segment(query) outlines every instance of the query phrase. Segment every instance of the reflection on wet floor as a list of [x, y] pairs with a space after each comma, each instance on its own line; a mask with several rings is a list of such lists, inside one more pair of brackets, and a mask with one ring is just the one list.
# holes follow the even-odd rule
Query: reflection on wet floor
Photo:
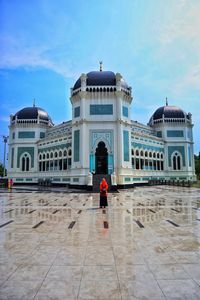
[[198, 189], [177, 187], [156, 186], [158, 187], [141, 187], [108, 195], [109, 208], [99, 210], [99, 194], [94, 194], [34, 192], [0, 193], [0, 299], [137, 299], [200, 299], [200, 194]]

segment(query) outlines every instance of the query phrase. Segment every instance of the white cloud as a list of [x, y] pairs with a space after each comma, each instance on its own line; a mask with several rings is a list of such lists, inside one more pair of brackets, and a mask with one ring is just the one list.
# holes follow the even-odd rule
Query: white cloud
[[179, 96], [184, 94], [191, 90], [199, 91], [200, 87], [200, 11], [200, 1], [183, 0], [181, 1], [171, 1], [171, 13], [169, 17], [169, 10], [168, 13], [168, 18], [161, 22], [159, 32], [157, 36], [157, 40], [159, 44], [157, 55], [158, 59], [165, 62], [165, 65], [169, 64], [173, 68], [170, 72], [175, 73], [176, 69], [180, 70], [171, 81], [171, 91], [174, 96]]
[[162, 46], [170, 46], [170, 44], [179, 39], [189, 40], [190, 42], [200, 44], [200, 39], [199, 41], [200, 33], [200, 2], [196, 1], [173, 1], [171, 7], [171, 11], [170, 18], [166, 20], [165, 19], [166, 23], [160, 23], [160, 31], [158, 35], [158, 39]]
[[175, 95], [178, 95], [182, 93], [188, 89], [192, 89], [196, 91], [200, 91], [200, 64], [196, 65], [193, 65], [189, 68], [187, 72], [181, 79], [182, 80], [176, 80], [172, 88], [173, 91]]
[[30, 46], [24, 45], [24, 41], [17, 40], [12, 37], [8, 36], [4, 36], [0, 38], [0, 42], [3, 46], [3, 50], [1, 56], [0, 64], [0, 68], [4, 69], [28, 68], [43, 68], [51, 70], [59, 74], [65, 78], [73, 78], [77, 76], [74, 72], [70, 70], [70, 62], [66, 57], [62, 57], [63, 61], [59, 61], [47, 54], [53, 49], [44, 45], [34, 46]]

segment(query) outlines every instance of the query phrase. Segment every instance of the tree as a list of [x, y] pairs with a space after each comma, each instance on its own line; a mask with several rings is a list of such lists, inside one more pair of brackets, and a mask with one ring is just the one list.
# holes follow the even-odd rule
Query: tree
[[[0, 163], [0, 177], [3, 177], [4, 173], [4, 167], [2, 163]], [[7, 171], [6, 169], [6, 173], [7, 175]]]
[[194, 155], [195, 163], [195, 170], [197, 177], [197, 179], [200, 179], [200, 153], [199, 151], [199, 155]]

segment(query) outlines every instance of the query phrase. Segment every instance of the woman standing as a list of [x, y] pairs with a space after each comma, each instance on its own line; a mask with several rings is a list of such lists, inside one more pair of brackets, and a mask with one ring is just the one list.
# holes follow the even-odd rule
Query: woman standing
[[108, 185], [105, 179], [106, 178], [103, 178], [100, 184], [100, 208], [108, 206], [107, 199], [107, 195]]

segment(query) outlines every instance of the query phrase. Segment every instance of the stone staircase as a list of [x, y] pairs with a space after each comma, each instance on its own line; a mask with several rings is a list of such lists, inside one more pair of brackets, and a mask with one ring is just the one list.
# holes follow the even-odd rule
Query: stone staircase
[[108, 191], [112, 190], [111, 189], [111, 175], [105, 174], [94, 174], [93, 177], [93, 191], [98, 192], [100, 191], [99, 187], [102, 179], [105, 178], [107, 182], [108, 186]]

